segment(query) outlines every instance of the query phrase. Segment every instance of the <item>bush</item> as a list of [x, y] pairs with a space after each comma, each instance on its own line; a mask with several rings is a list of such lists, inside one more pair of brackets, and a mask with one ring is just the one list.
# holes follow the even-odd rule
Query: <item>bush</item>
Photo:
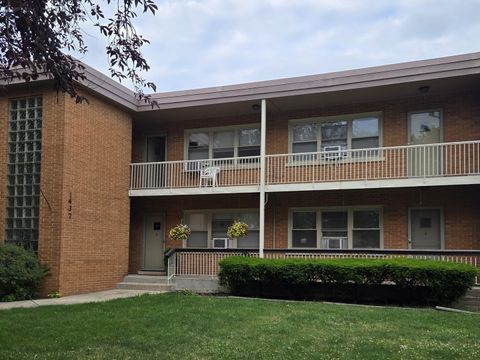
[[38, 289], [41, 282], [48, 273], [47, 267], [40, 265], [39, 260], [33, 252], [15, 245], [0, 245], [0, 301], [10, 301], [30, 299], [37, 295]]
[[426, 260], [402, 259], [327, 259], [323, 260], [279, 259], [274, 260], [237, 256], [226, 258], [220, 262], [220, 283], [236, 295], [305, 299], [317, 299], [360, 302], [372, 302], [420, 304], [448, 304], [462, 296], [474, 284], [477, 271], [475, 267], [463, 264]]

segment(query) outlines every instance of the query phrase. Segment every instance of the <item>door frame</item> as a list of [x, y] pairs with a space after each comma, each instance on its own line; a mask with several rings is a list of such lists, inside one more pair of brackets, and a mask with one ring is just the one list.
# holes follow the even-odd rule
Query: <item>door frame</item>
[[420, 207], [422, 206], [418, 207], [408, 207], [408, 221], [407, 219], [408, 227], [408, 237], [407, 239], [408, 249], [412, 249], [412, 233], [411, 224], [412, 216], [411, 214], [412, 210], [439, 210], [440, 214], [440, 250], [444, 250], [445, 248], [444, 229], [444, 214], [443, 207], [439, 206], [425, 207]]
[[162, 133], [155, 133], [149, 134], [144, 136], [144, 155], [143, 153], [144, 162], [147, 162], [148, 150], [148, 138], [160, 137], [164, 137], [165, 141], [165, 160], [163, 161], [167, 161], [168, 157], [167, 150], [168, 152], [168, 148], [167, 144], [168, 138], [166, 133], [160, 132]]
[[[141, 258], [141, 262], [140, 267], [142, 271], [157, 271], [155, 270], [161, 271], [162, 269], [147, 269], [145, 266], [145, 249], [146, 229], [146, 218], [150, 216], [159, 216], [162, 220], [161, 219], [163, 226], [163, 238], [164, 236], [163, 247], [162, 251], [164, 254], [165, 250], [166, 240], [166, 213], [164, 212], [148, 212], [143, 214], [142, 235], [142, 243]], [[163, 270], [165, 270], [164, 266]]]
[[444, 119], [443, 108], [427, 108], [429, 109], [425, 109], [410, 111], [407, 112], [407, 135], [406, 133], [407, 138], [406, 141], [407, 145], [414, 145], [410, 142], [411, 120], [411, 115], [416, 114], [430, 112], [436, 111], [440, 112], [440, 143], [444, 142]]

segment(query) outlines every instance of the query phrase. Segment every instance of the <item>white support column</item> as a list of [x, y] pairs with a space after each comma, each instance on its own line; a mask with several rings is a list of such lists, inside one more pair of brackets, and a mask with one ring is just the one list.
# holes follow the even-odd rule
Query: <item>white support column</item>
[[266, 152], [266, 100], [262, 98], [261, 103], [261, 136], [260, 159], [260, 175], [259, 194], [260, 198], [259, 205], [259, 220], [260, 224], [259, 229], [259, 257], [262, 258], [264, 257], [264, 246], [265, 224], [265, 189], [266, 167], [266, 162], [265, 158]]

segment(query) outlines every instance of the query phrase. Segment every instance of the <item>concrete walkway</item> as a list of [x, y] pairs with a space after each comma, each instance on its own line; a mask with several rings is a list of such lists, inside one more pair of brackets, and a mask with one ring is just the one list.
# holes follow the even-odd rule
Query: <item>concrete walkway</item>
[[88, 303], [108, 301], [110, 300], [124, 298], [133, 297], [145, 294], [157, 294], [165, 292], [163, 291], [133, 290], [116, 289], [104, 291], [95, 292], [77, 295], [67, 296], [61, 298], [51, 299], [41, 299], [20, 301], [8, 302], [0, 302], [0, 310], [4, 310], [16, 308], [31, 308], [49, 305], [64, 305]]

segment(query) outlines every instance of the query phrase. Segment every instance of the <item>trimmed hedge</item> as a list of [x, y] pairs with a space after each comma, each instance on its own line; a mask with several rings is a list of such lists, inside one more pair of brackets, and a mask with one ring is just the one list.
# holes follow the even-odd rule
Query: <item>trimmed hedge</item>
[[263, 259], [240, 256], [224, 258], [220, 263], [220, 284], [228, 288], [233, 294], [251, 296], [299, 299], [316, 299], [359, 302], [414, 304], [449, 304], [463, 295], [474, 284], [478, 269], [469, 265], [428, 260], [420, 260], [400, 258], [394, 259], [330, 259], [314, 260], [292, 259]]
[[36, 255], [31, 251], [16, 245], [0, 245], [0, 301], [10, 301], [30, 299], [36, 296], [41, 282], [48, 273], [48, 269], [40, 264]]

